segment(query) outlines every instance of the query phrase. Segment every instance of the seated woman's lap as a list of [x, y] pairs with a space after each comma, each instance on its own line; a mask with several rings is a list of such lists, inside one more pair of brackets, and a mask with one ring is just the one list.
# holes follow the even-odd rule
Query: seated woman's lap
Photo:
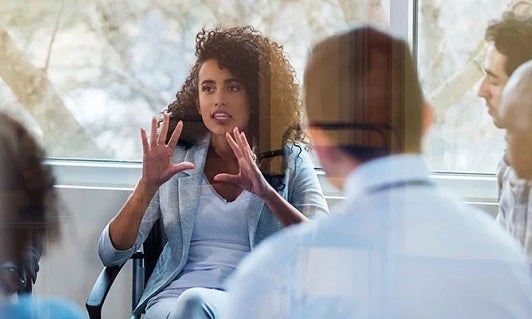
[[197, 287], [188, 289], [178, 296], [156, 296], [154, 300], [148, 304], [146, 311], [146, 319], [215, 319], [225, 304], [227, 292], [221, 290]]

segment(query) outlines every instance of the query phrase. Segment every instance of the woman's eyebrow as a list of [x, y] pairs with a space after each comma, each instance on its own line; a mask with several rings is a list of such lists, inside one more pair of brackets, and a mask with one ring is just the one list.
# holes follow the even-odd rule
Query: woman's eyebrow
[[[225, 84], [230, 83], [241, 83], [235, 78], [227, 78], [229, 79], [225, 79], [224, 82]], [[201, 82], [201, 84], [215, 84], [216, 82], [214, 80], [210, 79], [206, 79]]]

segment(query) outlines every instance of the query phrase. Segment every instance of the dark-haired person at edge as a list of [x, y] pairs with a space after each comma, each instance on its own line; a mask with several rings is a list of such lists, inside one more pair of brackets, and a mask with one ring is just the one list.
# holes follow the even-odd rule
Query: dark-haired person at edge
[[[532, 58], [532, 16], [518, 15], [510, 11], [505, 11], [500, 19], [491, 21], [485, 32], [485, 38], [489, 44], [488, 52], [483, 66], [485, 74], [478, 91], [478, 96], [485, 99], [488, 112], [497, 128], [504, 128], [498, 113], [502, 93], [510, 76], [519, 66]], [[504, 157], [500, 160], [497, 172], [499, 195], [499, 206], [496, 219], [500, 225], [519, 241], [527, 256], [528, 262], [532, 265], [532, 181], [518, 177], [509, 162], [505, 151]]]
[[433, 182], [427, 165], [421, 154], [421, 138], [431, 125], [431, 107], [424, 99], [408, 45], [405, 41], [371, 26], [359, 26], [319, 42], [311, 52], [305, 71], [304, 86], [309, 135], [327, 177], [344, 191], [345, 200], [332, 212], [331, 216], [315, 222], [297, 225], [267, 239], [251, 254], [245, 258], [227, 282], [229, 296], [222, 319], [303, 319], [472, 318], [532, 318], [532, 281], [524, 254], [516, 241], [487, 214], [468, 205]]
[[[518, 177], [528, 181], [530, 186], [532, 179], [532, 77], [532, 59], [520, 66], [514, 71], [503, 91], [500, 107], [498, 111], [498, 116], [506, 131], [507, 151], [507, 156], [513, 170]], [[532, 264], [529, 259], [530, 266], [532, 272]], [[532, 202], [532, 198], [529, 198], [529, 203]], [[529, 208], [528, 213], [532, 212]]]
[[35, 281], [39, 258], [46, 245], [59, 239], [60, 231], [57, 196], [54, 186], [54, 179], [51, 168], [43, 164], [45, 152], [23, 124], [4, 112], [0, 112], [0, 303], [0, 318], [13, 319], [74, 319], [86, 317], [78, 306], [69, 301], [58, 298], [40, 297], [21, 292], [24, 286]]
[[123, 263], [140, 247], [155, 221], [161, 217], [168, 242], [164, 248], [135, 311], [139, 312], [145, 307], [147, 319], [170, 318], [188, 319], [199, 318], [215, 318], [224, 305], [226, 296], [223, 286], [224, 279], [232, 273], [243, 257], [265, 238], [284, 227], [327, 214], [328, 208], [306, 149], [306, 137], [301, 128], [301, 102], [293, 68], [289, 63], [280, 45], [248, 26], [216, 28], [199, 32], [196, 39], [196, 60], [183, 86], [165, 112], [159, 126], [157, 118], [152, 119], [150, 133], [141, 130], [143, 150], [142, 177], [125, 204], [104, 230], [100, 238], [99, 253], [104, 264], [109, 266]]
[[498, 114], [506, 130], [506, 139], [508, 142], [508, 156], [518, 177], [532, 180], [532, 89], [532, 59], [517, 68], [510, 78], [504, 89]]

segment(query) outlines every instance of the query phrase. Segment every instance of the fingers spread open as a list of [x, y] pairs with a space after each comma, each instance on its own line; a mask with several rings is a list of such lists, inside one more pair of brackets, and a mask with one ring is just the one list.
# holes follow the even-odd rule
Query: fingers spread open
[[174, 148], [178, 141], [183, 128], [183, 122], [181, 121], [179, 121], [176, 126], [173, 132], [169, 142], [168, 145]]
[[218, 182], [229, 183], [239, 185], [240, 179], [237, 175], [233, 175], [225, 173], [221, 173], [214, 176], [214, 181]]
[[154, 115], [152, 118], [151, 125], [150, 145], [157, 145], [157, 119]]
[[256, 156], [251, 149], [244, 132], [239, 132], [239, 130], [236, 126], [233, 131], [234, 137], [230, 134], [226, 132], [226, 138], [236, 157], [239, 158], [244, 158], [245, 160], [255, 162], [256, 160]]
[[176, 172], [178, 172], [189, 169], [194, 169], [196, 165], [190, 162], [180, 162], [182, 163], [174, 164], [173, 166], [173, 170]]
[[244, 132], [240, 132], [238, 135], [238, 139], [240, 147], [241, 147], [242, 151], [245, 155], [247, 160], [254, 161], [256, 160], [256, 156], [251, 149], [251, 148], [247, 140], [246, 136]]
[[150, 150], [148, 140], [146, 132], [142, 127], [140, 130], [141, 139], [142, 143], [143, 153], [145, 154]]
[[158, 138], [158, 144], [160, 145], [164, 145], [166, 140], [167, 132], [168, 134], [169, 120], [169, 116], [167, 112], [165, 110], [163, 113], [163, 120], [162, 125]]
[[226, 134], [226, 138], [228, 142], [236, 157], [239, 158], [243, 156], [239, 146], [231, 134], [227, 133]]

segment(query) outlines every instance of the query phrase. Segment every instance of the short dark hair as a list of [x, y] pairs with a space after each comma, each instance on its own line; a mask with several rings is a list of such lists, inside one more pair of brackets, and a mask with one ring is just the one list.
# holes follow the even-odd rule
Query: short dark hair
[[515, 70], [519, 66], [532, 58], [532, 17], [516, 14], [511, 11], [503, 12], [502, 19], [495, 20], [491, 20], [485, 32], [485, 39], [489, 42], [493, 42], [494, 46], [499, 52], [507, 57], [505, 68], [507, 75], [510, 76]]
[[341, 34], [329, 38], [315, 46], [310, 56], [304, 77], [305, 97], [309, 126], [337, 132], [336, 141], [347, 151], [359, 160], [364, 161], [396, 153], [409, 152], [419, 152], [421, 147], [421, 138], [423, 98], [416, 70], [407, 43], [401, 39], [396, 38], [372, 26], [367, 25], [355, 28]]

